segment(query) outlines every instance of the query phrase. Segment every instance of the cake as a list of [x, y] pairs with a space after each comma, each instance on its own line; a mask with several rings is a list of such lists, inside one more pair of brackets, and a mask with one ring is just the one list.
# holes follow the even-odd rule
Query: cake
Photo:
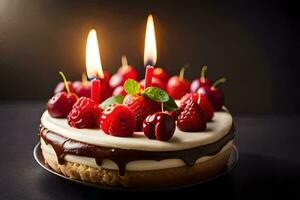
[[147, 186], [174, 186], [184, 184], [189, 184], [206, 179], [218, 173], [225, 165], [229, 157], [233, 144], [234, 131], [232, 125], [232, 116], [226, 111], [216, 112], [213, 122], [208, 123], [207, 131], [200, 133], [196, 132], [192, 133], [185, 133], [176, 128], [174, 136], [170, 141], [166, 142], [154, 140], [150, 140], [142, 136], [142, 133], [138, 132], [133, 137], [127, 138], [120, 138], [107, 135], [99, 130], [78, 129], [69, 127], [66, 119], [56, 119], [51, 117], [46, 110], [41, 119], [40, 138], [43, 155], [47, 164], [56, 171], [63, 174], [68, 177], [79, 180], [114, 186], [122, 185], [128, 187], [136, 186], [140, 187]]
[[[101, 109], [90, 98], [82, 97], [77, 100], [71, 93], [61, 92], [49, 100], [46, 111], [42, 114], [39, 132], [42, 153], [46, 164], [53, 170], [69, 178], [92, 183], [116, 187], [152, 188], [171, 187], [191, 184], [206, 180], [214, 176], [224, 169], [233, 149], [234, 129], [232, 116], [224, 106], [224, 96], [219, 90], [217, 98], [213, 99], [208, 88], [215, 90], [215, 85], [205, 86], [202, 92], [188, 93], [179, 101], [170, 104], [171, 97], [162, 89], [151, 87], [151, 93], [146, 89], [138, 88], [136, 94], [126, 87], [127, 81], [132, 81], [129, 85], [137, 84], [134, 88], [138, 87], [138, 83], [128, 79], [124, 85], [127, 96], [121, 98], [123, 102], [118, 102], [119, 98], [111, 98], [100, 105]], [[171, 111], [159, 111], [156, 106], [161, 105], [170, 108], [174, 103], [176, 108]], [[160, 96], [155, 97], [155, 90]]]

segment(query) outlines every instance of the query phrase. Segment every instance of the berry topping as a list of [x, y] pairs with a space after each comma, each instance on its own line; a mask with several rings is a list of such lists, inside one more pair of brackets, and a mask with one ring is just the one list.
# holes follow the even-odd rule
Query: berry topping
[[168, 114], [163, 112], [157, 112], [153, 114], [148, 116], [147, 117], [143, 123], [143, 129], [144, 135], [150, 139], [153, 139], [165, 141], [169, 140], [174, 135], [175, 127], [176, 127], [174, 119]]
[[72, 107], [77, 100], [77, 97], [73, 94], [72, 93], [68, 94], [65, 92], [61, 92], [55, 95], [50, 99], [49, 100], [47, 104], [47, 108], [49, 115], [55, 118], [63, 118], [67, 117], [67, 116], [72, 109]]
[[195, 101], [191, 99], [180, 114], [177, 119], [177, 125], [180, 130], [187, 132], [191, 132], [204, 131], [206, 128], [206, 121], [202, 112], [196, 101]]
[[193, 82], [192, 80], [191, 87], [191, 91], [192, 93], [196, 93], [200, 87], [208, 86], [212, 86], [213, 82], [207, 78], [205, 77], [205, 73], [207, 69], [207, 67], [208, 66], [204, 65], [201, 70], [201, 74], [200, 78], [196, 79]]
[[100, 119], [99, 118], [101, 114], [101, 110], [94, 101], [90, 99], [85, 97], [81, 97], [73, 106], [73, 108], [69, 114], [67, 120], [68, 118], [68, 124], [73, 127], [80, 128], [96, 128], [99, 123], [96, 121]]
[[88, 81], [85, 73], [82, 74], [82, 79], [81, 81], [77, 81], [73, 82], [72, 86], [73, 86], [75, 93], [80, 97], [84, 96], [85, 97], [90, 97], [91, 95], [91, 86], [89, 81]]
[[193, 100], [193, 101], [197, 102], [200, 108], [203, 113], [204, 117], [207, 122], [212, 120], [212, 119], [214, 115], [214, 110], [209, 101], [205, 95], [201, 93], [189, 93], [182, 97], [181, 102], [180, 108], [183, 110], [185, 108], [189, 101]]
[[123, 86], [119, 86], [115, 88], [112, 94], [114, 96], [118, 95], [122, 95], [125, 96], [126, 95], [126, 91], [125, 91]]
[[74, 83], [73, 81], [73, 85], [72, 83], [75, 93], [80, 97], [90, 97], [91, 95], [91, 87], [89, 82], [84, 83], [84, 82], [79, 81], [75, 81]]
[[[65, 83], [63, 82], [59, 82], [55, 88], [54, 90], [54, 94], [57, 94], [61, 92], [67, 92], [67, 90], [65, 86]], [[71, 81], [69, 81], [67, 82], [70, 92], [72, 92], [72, 93], [76, 91], [74, 89]]]
[[126, 77], [122, 74], [116, 73], [117, 74], [113, 74], [111, 78], [110, 77], [109, 85], [111, 88], [115, 88], [121, 85], [126, 81]]
[[103, 80], [105, 83], [109, 83], [109, 81], [111, 77], [110, 73], [109, 72], [104, 70], [103, 73]]
[[186, 80], [184, 78], [185, 68], [182, 68], [179, 76], [174, 76], [170, 78], [167, 84], [166, 89], [168, 94], [174, 99], [181, 99], [182, 95], [183, 96], [190, 91], [190, 83]]
[[112, 96], [112, 92], [113, 92], [111, 87], [110, 87], [108, 83], [103, 81], [102, 83], [103, 78], [102, 80], [101, 78], [101, 89], [100, 87], [101, 92], [99, 93], [101, 93], [101, 97], [100, 102], [101, 102]]
[[119, 104], [113, 104], [109, 106], [102, 112], [102, 114], [100, 118], [100, 125], [102, 129], [106, 134], [119, 137], [128, 137], [132, 135], [135, 129], [136, 124], [133, 112], [127, 107], [123, 105]]
[[154, 77], [160, 79], [162, 82], [167, 83], [168, 79], [169, 79], [169, 75], [168, 74], [165, 70], [160, 67], [156, 67], [155, 69], [154, 67], [153, 76]]
[[125, 105], [133, 112], [136, 122], [136, 131], [141, 131], [142, 129], [144, 119], [149, 115], [160, 110], [160, 105], [159, 103], [154, 101], [147, 97], [139, 95], [135, 95], [127, 94], [124, 99], [123, 104], [124, 105]]
[[177, 110], [171, 111], [166, 112], [176, 121], [178, 117], [183, 110], [180, 106], [179, 108], [175, 109]]
[[129, 65], [128, 64], [126, 56], [122, 56], [121, 61], [122, 59], [122, 65], [117, 72], [111, 78], [109, 82], [109, 86], [112, 88], [115, 88], [121, 85], [123, 85], [126, 80], [129, 79], [137, 80], [138, 78], [138, 74], [137, 70], [133, 67]]
[[[151, 86], [157, 87], [163, 89], [163, 91], [166, 87], [165, 81], [164, 83], [162, 80], [161, 80], [155, 77], [152, 77], [152, 82]], [[145, 84], [145, 79], [141, 80], [139, 83], [143, 89]]]
[[224, 78], [222, 78], [218, 80], [210, 87], [209, 86], [201, 87], [199, 90], [199, 92], [205, 95], [208, 99], [212, 106], [215, 111], [220, 111], [222, 108], [224, 104], [224, 95], [222, 91], [218, 88], [216, 86], [221, 83], [223, 83], [227, 80]]

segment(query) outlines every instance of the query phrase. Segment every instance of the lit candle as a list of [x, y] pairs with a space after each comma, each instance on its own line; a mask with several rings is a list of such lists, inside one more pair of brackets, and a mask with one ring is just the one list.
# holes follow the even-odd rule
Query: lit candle
[[91, 84], [91, 99], [97, 104], [99, 104], [101, 99], [101, 83], [100, 79], [103, 79], [104, 75], [103, 72], [100, 58], [100, 54], [98, 45], [97, 34], [96, 32], [93, 28], [89, 33], [88, 35], [86, 49], [86, 63], [87, 75], [89, 79], [92, 79]]
[[149, 15], [148, 17], [146, 29], [145, 39], [144, 58], [144, 65], [146, 66], [145, 79], [145, 84], [144, 88], [151, 86], [154, 67], [156, 63], [157, 59], [157, 55], [156, 40], [155, 36], [154, 23], [152, 15]]

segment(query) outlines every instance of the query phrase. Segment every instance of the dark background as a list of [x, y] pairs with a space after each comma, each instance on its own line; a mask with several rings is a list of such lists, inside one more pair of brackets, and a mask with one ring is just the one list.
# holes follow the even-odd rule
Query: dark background
[[[203, 1], [171, 1], [167, 0], [155, 1], [127, 1], [49, 0], [0, 0], [0, 125], [1, 129], [0, 140], [0, 199], [69, 199], [110, 198], [121, 194], [123, 199], [135, 197], [142, 198], [147, 197], [154, 198], [172, 194], [177, 198], [181, 193], [184, 198], [198, 194], [204, 199], [222, 199], [226, 198], [237, 199], [299, 199], [300, 161], [300, 135], [298, 130], [300, 121], [299, 88], [298, 46], [299, 25], [296, 13], [299, 7], [287, 1]], [[209, 66], [208, 76], [214, 80], [225, 75], [228, 81], [223, 87], [226, 98], [226, 104], [233, 113], [236, 130], [235, 144], [238, 148], [240, 157], [238, 164], [229, 174], [212, 182], [182, 190], [163, 193], [120, 193], [94, 189], [69, 182], [45, 172], [35, 161], [31, 153], [38, 140], [37, 134], [40, 117], [45, 108], [45, 102], [52, 94], [53, 89], [60, 78], [57, 71], [63, 70], [71, 80], [79, 79], [85, 68], [85, 49], [87, 34], [91, 28], [96, 28], [100, 42], [102, 64], [104, 68], [112, 73], [119, 67], [121, 55], [126, 54], [131, 64], [135, 65], [143, 77], [143, 54], [146, 20], [149, 13], [154, 14], [158, 51], [158, 64], [175, 75], [187, 61], [191, 65], [187, 73], [187, 78], [192, 79], [198, 76], [201, 65], [205, 64]]]
[[158, 50], [158, 65], [165, 67], [171, 74], [176, 74], [185, 63], [190, 63], [190, 67], [187, 73], [187, 78], [192, 79], [198, 76], [201, 65], [205, 64], [209, 66], [208, 74], [213, 80], [223, 76], [227, 77], [228, 82], [223, 87], [226, 97], [227, 105], [234, 113], [267, 114], [293, 114], [300, 113], [298, 104], [299, 100], [299, 70], [296, 57], [296, 34], [298, 30], [297, 25], [296, 6], [287, 1], [145, 1], [90, 1], [68, 0], [64, 1], [54, 0], [0, 0], [0, 64], [1, 74], [0, 83], [1, 87], [0, 100], [26, 100], [45, 99], [49, 98], [54, 87], [59, 80], [58, 70], [63, 70], [70, 80], [78, 79], [85, 70], [85, 47], [88, 31], [92, 28], [96, 28], [100, 44], [102, 64], [104, 68], [112, 73], [120, 66], [120, 55], [127, 54], [130, 63], [138, 67], [141, 76], [143, 76], [143, 58], [144, 38], [147, 15], [151, 12], [154, 16]]

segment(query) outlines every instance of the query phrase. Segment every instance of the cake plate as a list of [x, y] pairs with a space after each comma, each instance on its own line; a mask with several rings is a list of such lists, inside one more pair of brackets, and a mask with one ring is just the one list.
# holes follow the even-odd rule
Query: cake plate
[[73, 179], [70, 178], [58, 173], [50, 168], [49, 166], [45, 164], [43, 155], [42, 154], [41, 145], [39, 141], [34, 148], [33, 151], [33, 155], [37, 163], [43, 168], [47, 171], [62, 178], [66, 179], [69, 181], [73, 182], [87, 186], [102, 189], [109, 190], [130, 191], [159, 191], [166, 190], [183, 189], [183, 188], [195, 186], [214, 180], [223, 176], [232, 170], [236, 165], [238, 161], [239, 157], [238, 149], [237, 149], [235, 145], [233, 145], [233, 149], [231, 153], [230, 157], [226, 165], [223, 169], [223, 170], [214, 176], [206, 180], [195, 183], [179, 186], [174, 187], [158, 188], [147, 188], [143, 189], [139, 188], [137, 189], [133, 188], [115, 187], [96, 184], [82, 181]]

